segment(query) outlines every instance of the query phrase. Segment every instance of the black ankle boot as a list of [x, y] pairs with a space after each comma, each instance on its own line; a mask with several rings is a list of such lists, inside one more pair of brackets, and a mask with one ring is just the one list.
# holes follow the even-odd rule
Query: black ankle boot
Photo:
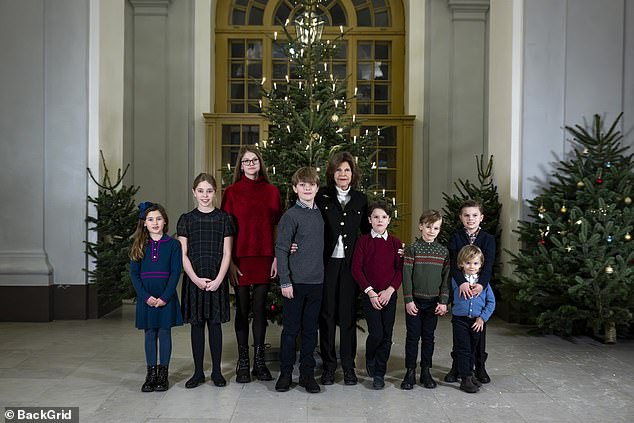
[[413, 389], [414, 385], [416, 385], [416, 372], [414, 368], [407, 368], [407, 370], [404, 378], [400, 386], [401, 389], [405, 390], [409, 390]]
[[265, 363], [264, 354], [265, 349], [264, 345], [256, 345], [254, 352], [254, 358], [252, 374], [254, 376], [259, 380], [264, 381], [269, 381], [274, 380], [270, 372]]
[[444, 381], [448, 383], [453, 383], [457, 382], [458, 374], [456, 366], [455, 360], [452, 361], [452, 366], [448, 373], [444, 376]]
[[160, 392], [165, 391], [169, 388], [168, 373], [168, 366], [160, 365], [159, 364], [157, 372], [157, 379], [156, 384], [154, 390]]
[[155, 386], [157, 382], [157, 366], [155, 365], [153, 366], [147, 366], [147, 372], [145, 381], [142, 387], [142, 392], [152, 392], [155, 390]]
[[239, 355], [237, 364], [236, 369], [236, 382], [241, 383], [247, 383], [251, 382], [251, 379], [249, 369], [250, 365], [249, 360], [249, 351], [248, 346], [244, 345], [238, 345]]
[[430, 367], [423, 367], [421, 371], [420, 382], [422, 383], [425, 388], [432, 389], [436, 388], [437, 384], [432, 377], [430, 373]]

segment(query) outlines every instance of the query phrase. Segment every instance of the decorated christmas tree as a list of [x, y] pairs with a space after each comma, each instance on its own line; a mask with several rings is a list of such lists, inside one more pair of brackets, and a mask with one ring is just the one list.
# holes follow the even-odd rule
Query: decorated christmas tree
[[[386, 192], [370, 178], [372, 169], [376, 168], [377, 140], [381, 137], [380, 130], [359, 132], [361, 122], [350, 109], [357, 90], [348, 87], [348, 76], [333, 64], [336, 58], [345, 57], [344, 42], [345, 32], [343, 27], [339, 27], [336, 36], [321, 38], [326, 19], [320, 14], [320, 0], [304, 0], [294, 2], [294, 8], [290, 15], [294, 20], [282, 23], [280, 30], [272, 34], [274, 41], [274, 51], [278, 52], [273, 72], [273, 80], [261, 79], [263, 97], [261, 105], [262, 113], [269, 122], [268, 139], [260, 141], [258, 146], [263, 156], [271, 181], [280, 191], [284, 210], [293, 205], [296, 198], [292, 190], [291, 177], [298, 168], [305, 166], [314, 166], [320, 175], [322, 184], [326, 183], [325, 176], [327, 164], [331, 155], [339, 151], [348, 151], [354, 156], [362, 175], [360, 190], [365, 191], [370, 198]], [[273, 286], [269, 293], [268, 317], [272, 322], [281, 323], [283, 300], [278, 288]], [[396, 199], [387, 200], [396, 207]], [[286, 71], [283, 75], [278, 72], [285, 67]]]
[[512, 255], [513, 277], [504, 280], [505, 284], [530, 314], [540, 328], [552, 332], [567, 335], [591, 331], [609, 343], [615, 342], [617, 330], [628, 330], [632, 321], [634, 306], [634, 244], [631, 240], [634, 229], [634, 211], [632, 205], [634, 182], [634, 164], [627, 148], [621, 144], [622, 134], [616, 129], [620, 115], [605, 132], [601, 117], [596, 114], [589, 130], [579, 125], [565, 128], [573, 137], [572, 143], [574, 148], [569, 159], [560, 161], [549, 185], [544, 188], [543, 193], [528, 202], [530, 206], [530, 219], [519, 222], [518, 234], [522, 244], [519, 253]]

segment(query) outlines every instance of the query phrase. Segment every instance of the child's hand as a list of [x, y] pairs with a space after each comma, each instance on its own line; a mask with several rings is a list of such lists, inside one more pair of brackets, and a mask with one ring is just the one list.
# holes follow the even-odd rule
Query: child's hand
[[160, 298], [157, 298], [155, 307], [162, 307], [166, 305], [167, 303]]
[[198, 279], [193, 281], [201, 290], [206, 290], [208, 283], [211, 282], [211, 279], [207, 278], [202, 278], [198, 277]]
[[388, 287], [388, 288], [378, 293], [378, 299], [379, 303], [383, 306], [386, 306], [389, 302], [392, 295], [394, 291], [394, 288], [390, 287]]
[[409, 303], [406, 303], [405, 305], [405, 309], [407, 314], [414, 316], [416, 316], [417, 315], [419, 310], [418, 309], [413, 301]]
[[210, 280], [207, 284], [205, 290], [208, 291], [215, 291], [218, 289], [222, 282], [222, 280], [218, 279], [213, 279], [215, 280]]
[[435, 309], [435, 314], [442, 316], [446, 314], [447, 312], [447, 305], [443, 304], [437, 304], [436, 308]]
[[402, 248], [399, 248], [397, 251], [398, 254], [402, 259], [404, 255], [405, 243], [402, 243]]
[[151, 307], [155, 307], [156, 306], [157, 298], [151, 296], [146, 300], [146, 304]]
[[289, 250], [290, 254], [294, 254], [298, 249], [298, 247], [297, 243], [292, 243]]
[[367, 292], [368, 298], [373, 308], [377, 310], [381, 310], [382, 309], [382, 305], [379, 301], [379, 296], [373, 289]]
[[459, 287], [460, 292], [460, 296], [464, 298], [465, 299], [470, 299], [473, 297], [473, 293], [471, 291], [470, 284], [467, 282], [463, 282]]
[[481, 284], [477, 283], [472, 287], [470, 289], [473, 296], [478, 297], [483, 290], [483, 286]]
[[281, 292], [284, 297], [288, 299], [292, 299], [294, 298], [293, 291], [293, 287], [291, 286], [289, 287], [281, 288]]
[[473, 325], [472, 324], [472, 329], [476, 332], [481, 332], [483, 329], [485, 323], [483, 319], [481, 317], [477, 317]]

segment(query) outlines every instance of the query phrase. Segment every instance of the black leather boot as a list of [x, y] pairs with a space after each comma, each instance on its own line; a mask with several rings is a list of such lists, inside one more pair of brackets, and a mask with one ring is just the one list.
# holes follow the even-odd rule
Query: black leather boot
[[455, 360], [452, 360], [452, 366], [448, 373], [444, 376], [444, 381], [448, 383], [453, 383], [457, 382], [458, 376], [457, 368], [456, 365]]
[[259, 380], [264, 381], [269, 381], [274, 380], [270, 372], [265, 363], [264, 354], [265, 349], [264, 345], [256, 345], [254, 352], [254, 358], [252, 374], [254, 376]]
[[474, 393], [478, 392], [479, 388], [473, 382], [473, 377], [471, 376], [467, 376], [460, 379], [463, 379], [461, 380], [460, 389], [465, 392], [470, 393]]
[[247, 383], [251, 382], [251, 379], [249, 369], [250, 365], [249, 361], [249, 351], [248, 346], [244, 345], [238, 345], [239, 355], [237, 364], [236, 369], [236, 382], [241, 383]]
[[152, 392], [155, 390], [155, 386], [157, 381], [157, 366], [155, 365], [153, 366], [147, 366], [147, 372], [145, 381], [142, 387], [142, 392]]
[[422, 367], [420, 379], [421, 384], [422, 383], [425, 388], [432, 389], [436, 388], [437, 384], [432, 377], [430, 373], [430, 367]]
[[154, 390], [160, 392], [165, 391], [169, 388], [168, 373], [168, 366], [160, 365], [158, 367], [156, 384]]
[[411, 390], [416, 384], [416, 370], [412, 368], [407, 368], [407, 370], [403, 380], [400, 386], [401, 389], [406, 390]]

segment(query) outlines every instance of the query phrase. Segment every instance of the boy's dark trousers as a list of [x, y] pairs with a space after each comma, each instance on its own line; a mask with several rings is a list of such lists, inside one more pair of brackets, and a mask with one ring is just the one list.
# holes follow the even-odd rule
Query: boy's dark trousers
[[[488, 353], [486, 351], [486, 328], [487, 326], [485, 322], [483, 329], [480, 333], [479, 341], [475, 347], [474, 356], [475, 370], [483, 368], [488, 357]], [[456, 361], [455, 347], [451, 353], [452, 360]]]
[[356, 301], [358, 294], [358, 286], [352, 276], [349, 263], [343, 258], [329, 258], [325, 268], [325, 279], [323, 289], [323, 300], [319, 318], [320, 353], [322, 358], [324, 370], [335, 371], [337, 367], [336, 344], [336, 332], [337, 322], [339, 323], [340, 341], [340, 353], [341, 365], [344, 370], [355, 368], [355, 359], [357, 346], [356, 309]]
[[293, 284], [293, 299], [284, 298], [283, 307], [283, 328], [281, 336], [280, 361], [280, 371], [289, 373], [293, 371], [296, 355], [296, 338], [301, 332], [300, 361], [300, 375], [314, 377], [314, 370], [316, 363], [313, 354], [317, 344], [317, 337], [318, 319], [321, 303], [323, 288], [322, 284]]
[[368, 336], [366, 340], [366, 361], [374, 364], [374, 376], [385, 377], [387, 362], [391, 352], [393, 328], [396, 314], [397, 295], [395, 291], [391, 297], [389, 302], [380, 310], [375, 309], [372, 305], [368, 296], [364, 294], [362, 302], [367, 323], [368, 329]]
[[464, 316], [452, 316], [453, 339], [454, 351], [459, 377], [464, 378], [472, 374], [474, 367], [474, 352], [478, 343], [480, 342], [481, 333], [475, 331], [471, 328], [477, 318], [471, 318]]
[[405, 349], [406, 355], [405, 360], [407, 369], [415, 369], [418, 355], [418, 348], [419, 338], [421, 341], [421, 367], [432, 367], [432, 359], [434, 348], [434, 333], [436, 329], [438, 318], [435, 311], [439, 298], [429, 299], [421, 299], [415, 298], [414, 303], [418, 309], [418, 315], [414, 316], [406, 313], [406, 342]]

